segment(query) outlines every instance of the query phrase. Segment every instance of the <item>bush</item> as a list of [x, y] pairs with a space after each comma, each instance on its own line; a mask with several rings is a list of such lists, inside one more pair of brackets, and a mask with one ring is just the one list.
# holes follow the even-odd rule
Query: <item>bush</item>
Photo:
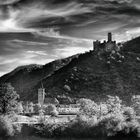
[[133, 96], [131, 100], [132, 100], [132, 106], [134, 109], [136, 113], [136, 115], [140, 116], [140, 95], [137, 95]]
[[50, 112], [50, 115], [56, 117], [58, 116], [58, 111], [56, 110], [54, 110]]
[[79, 104], [80, 108], [80, 115], [86, 115], [90, 117], [94, 116], [96, 116], [94, 115], [99, 116], [100, 112], [100, 107], [93, 101], [89, 99], [80, 99], [77, 103]]
[[140, 125], [138, 121], [134, 119], [134, 120], [129, 121], [131, 122], [127, 122], [126, 121], [125, 126], [123, 131], [125, 135], [130, 135], [140, 137]]
[[127, 121], [131, 121], [135, 119], [136, 119], [136, 114], [133, 108], [129, 107], [124, 107], [123, 110], [123, 115], [125, 116], [126, 120]]
[[0, 136], [6, 137], [13, 136], [18, 133], [22, 131], [21, 130], [22, 126], [19, 124], [13, 124], [12, 122], [13, 118], [10, 117], [12, 116], [0, 116]]
[[35, 104], [34, 107], [34, 112], [35, 114], [39, 114], [39, 109], [40, 111], [41, 107], [39, 104]]
[[99, 121], [98, 126], [102, 134], [106, 136], [112, 136], [116, 135], [119, 131], [121, 131], [122, 128], [121, 125], [125, 119], [124, 118], [122, 114], [117, 114], [119, 115], [115, 114], [108, 114], [108, 115], [104, 117]]
[[108, 98], [106, 102], [107, 107], [108, 105], [108, 113], [115, 112], [116, 113], [121, 111], [122, 106], [121, 102], [122, 104], [122, 100], [119, 100], [121, 99], [117, 96], [113, 97], [115, 96], [111, 96], [109, 95], [107, 96]]
[[136, 117], [132, 117], [133, 115], [132, 116], [130, 115], [132, 112], [130, 114], [130, 110], [126, 110], [122, 113], [119, 113], [109, 114], [106, 116], [101, 119], [103, 120], [100, 120], [98, 126], [101, 131], [102, 134], [106, 136], [116, 136], [121, 134], [123, 136], [132, 135], [136, 137], [139, 137], [140, 135], [140, 126], [139, 122], [134, 118]]
[[0, 119], [0, 135], [3, 136], [13, 136], [14, 134], [14, 130], [11, 120], [7, 117], [1, 116]]
[[45, 109], [45, 113], [46, 115], [57, 116], [58, 114], [58, 113], [57, 109], [55, 105], [49, 104], [51, 105], [48, 105]]

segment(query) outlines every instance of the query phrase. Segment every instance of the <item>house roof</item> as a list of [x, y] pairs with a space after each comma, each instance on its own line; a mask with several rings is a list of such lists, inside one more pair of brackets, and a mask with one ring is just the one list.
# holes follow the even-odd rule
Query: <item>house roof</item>
[[47, 97], [46, 99], [45, 97], [44, 104], [59, 104], [59, 101], [55, 98]]

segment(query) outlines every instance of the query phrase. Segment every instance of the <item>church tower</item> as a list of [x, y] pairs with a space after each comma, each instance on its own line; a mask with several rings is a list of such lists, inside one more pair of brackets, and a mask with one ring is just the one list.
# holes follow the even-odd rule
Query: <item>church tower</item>
[[39, 88], [38, 91], [38, 104], [42, 105], [40, 106], [42, 107], [44, 103], [45, 95], [45, 90], [42, 86], [42, 88]]

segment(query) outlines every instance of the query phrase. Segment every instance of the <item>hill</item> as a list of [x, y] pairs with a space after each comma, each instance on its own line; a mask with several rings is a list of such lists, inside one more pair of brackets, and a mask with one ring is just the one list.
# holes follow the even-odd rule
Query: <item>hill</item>
[[15, 88], [20, 95], [21, 100], [28, 100], [37, 101], [38, 93], [37, 95], [38, 88], [40, 88], [42, 82], [46, 90], [47, 96], [56, 97], [59, 99], [66, 98], [70, 97], [71, 99], [80, 98], [89, 98], [94, 100], [98, 102], [104, 100], [106, 97], [106, 95], [113, 95], [113, 96], [117, 95], [127, 103], [129, 103], [132, 95], [140, 94], [140, 54], [138, 50], [138, 43], [134, 50], [130, 47], [134, 48], [132, 42], [138, 42], [138, 39], [135, 39], [125, 43], [124, 46], [123, 51], [113, 54], [105, 53], [98, 55], [93, 51], [87, 52], [83, 54], [76, 55], [65, 59], [55, 61], [50, 63], [43, 66], [37, 65], [33, 65], [20, 67], [16, 69], [12, 72], [0, 78], [0, 83], [5, 82], [10, 82]]
[[11, 83], [20, 96], [22, 100], [27, 100], [30, 94], [29, 89], [31, 89], [39, 82], [43, 79], [50, 75], [55, 71], [59, 69], [65, 65], [66, 65], [70, 62], [72, 58], [77, 56], [78, 55], [74, 55], [74, 56], [66, 58], [66, 59], [57, 60], [52, 62], [45, 65], [38, 65], [34, 64], [25, 66], [21, 66], [17, 68], [11, 72], [1, 77], [0, 78], [0, 83]]
[[[105, 99], [107, 94], [108, 95], [118, 96], [122, 99], [127, 102], [130, 101], [131, 96], [140, 93], [140, 63], [137, 59], [138, 55], [131, 53], [127, 53], [125, 54], [123, 53], [120, 55], [122, 60], [118, 59], [118, 55], [116, 55], [116, 59], [109, 58], [108, 55], [98, 56], [92, 52], [89, 52], [78, 56], [80, 57], [74, 59], [67, 65], [66, 65], [57, 71], [56, 71], [50, 76], [46, 78], [42, 81], [45, 88], [49, 96], [58, 97], [62, 97], [64, 96], [74, 98], [89, 98], [94, 100], [98, 102]], [[35, 86], [31, 93], [32, 96], [38, 88], [41, 83], [39, 83], [39, 84]], [[34, 99], [36, 99], [36, 95], [38, 94], [34, 94]]]
[[129, 41], [128, 41], [125, 43], [124, 44], [123, 51], [128, 52], [140, 53], [140, 37], [137, 37], [133, 39]]

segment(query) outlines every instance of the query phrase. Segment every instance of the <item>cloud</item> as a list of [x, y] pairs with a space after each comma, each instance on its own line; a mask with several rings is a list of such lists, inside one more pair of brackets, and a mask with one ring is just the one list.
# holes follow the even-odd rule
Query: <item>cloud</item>
[[46, 56], [47, 55], [45, 51], [27, 51], [27, 53], [33, 54], [42, 55]]
[[52, 25], [60, 21], [69, 22], [69, 17], [72, 16], [81, 15], [83, 14], [92, 12], [90, 8], [88, 7], [84, 7], [82, 3], [72, 2], [68, 3], [67, 3], [64, 5], [54, 6], [50, 5], [48, 6], [44, 4], [40, 3], [35, 3], [26, 7], [22, 7], [17, 17], [18, 21], [19, 22], [25, 26], [30, 28], [33, 27], [37, 27], [46, 26], [50, 23]]
[[30, 45], [34, 46], [39, 45], [44, 45], [45, 46], [49, 44], [45, 42], [39, 42], [27, 41], [15, 39], [8, 42], [11, 43], [15, 44], [16, 43], [17, 44]]
[[[121, 30], [125, 23], [127, 27], [132, 25], [132, 20], [138, 24], [139, 24], [138, 19], [140, 15], [140, 7], [139, 9], [140, 2], [136, 0], [80, 0], [82, 1], [76, 0], [66, 0], [62, 1], [58, 0], [49, 1], [41, 0], [32, 0], [28, 1], [24, 0], [18, 1], [12, 1], [11, 0], [11, 5], [4, 8], [0, 8], [1, 9], [0, 20], [0, 32], [31, 32], [48, 36], [52, 37], [56, 37], [65, 36], [71, 36], [83, 38], [93, 38], [91, 31], [93, 34], [98, 31], [101, 33], [101, 31], [115, 31], [117, 34]], [[12, 5], [13, 2], [16, 4]], [[98, 36], [98, 35], [94, 37], [96, 38]], [[4, 2], [7, 3], [7, 1]], [[120, 24], [115, 24], [118, 23]], [[124, 31], [125, 33], [125, 28]], [[103, 36], [104, 32], [102, 35]]]
[[53, 28], [48, 28], [44, 30], [38, 30], [34, 32], [31, 33], [34, 34], [36, 36], [40, 36], [49, 37], [53, 37], [57, 38], [61, 36], [59, 31], [57, 31]]
[[140, 27], [135, 27], [137, 28], [133, 28], [126, 31], [127, 36], [130, 36], [131, 38], [134, 37], [138, 37], [140, 34]]
[[6, 7], [6, 9], [4, 10], [1, 9], [0, 22], [0, 32], [29, 32], [34, 30], [32, 29], [27, 29], [23, 27], [20, 23], [21, 22], [18, 22], [17, 18], [19, 14], [19, 10], [15, 10], [11, 7]]
[[[54, 60], [67, 57], [77, 53], [81, 53], [90, 49], [92, 49], [92, 41], [84, 39], [73, 38], [67, 37], [65, 38], [64, 36], [59, 38], [53, 37], [41, 36], [28, 33], [17, 33], [14, 35], [15, 33], [11, 33], [13, 34], [11, 39], [9, 38], [9, 34], [7, 33], [5, 33], [5, 39], [2, 39], [4, 40], [0, 42], [1, 43], [0, 52], [0, 67], [0, 73], [8, 72], [19, 66], [23, 65], [32, 64], [45, 64]], [[33, 40], [37, 40], [35, 41], [30, 41], [30, 39]], [[20, 38], [19, 40], [17, 37], [17, 36]], [[27, 37], [27, 38], [24, 37], [28, 36]]]
[[59, 48], [54, 51], [56, 51], [56, 55], [60, 56], [60, 58], [62, 58], [74, 55], [74, 54], [83, 53], [90, 50], [88, 49], [90, 48], [83, 48], [75, 46], [70, 47], [68, 46], [69, 47]]
[[[22, 6], [13, 7], [12, 5], [10, 6], [4, 7], [4, 10], [1, 11], [1, 15], [0, 20], [1, 18], [0, 24], [1, 26], [0, 31], [4, 32], [5, 31], [13, 31], [19, 32], [23, 30], [24, 31], [29, 31], [33, 30], [32, 27], [38, 27], [38, 24], [44, 20], [48, 20], [56, 18], [60, 19], [62, 18], [66, 20], [68, 20], [69, 15], [70, 16], [81, 15], [86, 13], [90, 13], [91, 11], [89, 7], [84, 7], [82, 3], [74, 2], [65, 3], [65, 4], [56, 6], [44, 4], [43, 1], [38, 1], [35, 3], [36, 2], [31, 2], [31, 3], [25, 6], [21, 5]], [[3, 1], [0, 3], [10, 4], [10, 1]], [[2, 15], [3, 16], [7, 17], [5, 20], [1, 19]], [[11, 3], [16, 2], [18, 1], [11, 1]], [[6, 16], [5, 13], [5, 9], [6, 11]], [[45, 22], [44, 24], [46, 24]]]
[[134, 0], [104, 0], [107, 1], [112, 2], [125, 3], [130, 3]]
[[0, 3], [0, 5], [6, 5], [15, 3], [21, 1], [19, 0], [1, 0]]
[[0, 65], [8, 64], [13, 63], [16, 61], [18, 60], [16, 59], [9, 60], [8, 58], [8, 60], [4, 57], [0, 57]]
[[[124, 21], [127, 16], [133, 16], [138, 18], [140, 14], [140, 11], [138, 7], [139, 3], [138, 1], [134, 0], [80, 0], [82, 1], [76, 0], [71, 1], [67, 0], [63, 1], [57, 0], [50, 1], [38, 0], [29, 0], [31, 1], [22, 0], [20, 1], [10, 1], [17, 3], [13, 6], [14, 5], [7, 6], [7, 8], [5, 8], [7, 12], [2, 12], [4, 16], [5, 14], [3, 13], [7, 13], [8, 17], [4, 20], [2, 19], [0, 23], [0, 31], [23, 32], [33, 32], [37, 31], [41, 29], [43, 30], [47, 30], [50, 28], [55, 28], [53, 27], [60, 29], [60, 33], [63, 32], [68, 29], [73, 30], [78, 30], [75, 27], [91, 28], [91, 24], [94, 31], [94, 25], [102, 23], [104, 19], [108, 20], [112, 23], [115, 22], [114, 23], [118, 20], [123, 20]], [[53, 33], [57, 33], [52, 31], [48, 31], [48, 35], [51, 35]], [[119, 18], [120, 15], [121, 18], [123, 14], [124, 15], [124, 19]], [[110, 20], [111, 18], [115, 20]], [[116, 19], [117, 14], [118, 16]], [[105, 25], [106, 27], [106, 22]]]

